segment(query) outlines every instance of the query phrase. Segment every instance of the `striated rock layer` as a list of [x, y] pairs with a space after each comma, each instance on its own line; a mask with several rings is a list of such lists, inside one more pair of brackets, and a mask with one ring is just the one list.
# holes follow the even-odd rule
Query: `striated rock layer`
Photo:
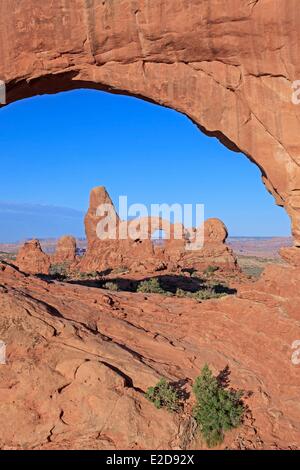
[[300, 269], [280, 265], [268, 268], [262, 281], [242, 288], [239, 295], [198, 303], [194, 300], [130, 293], [114, 293], [81, 285], [54, 282], [48, 283], [37, 278], [26, 276], [4, 262], [0, 266], [0, 337], [7, 345], [7, 366], [0, 366], [0, 423], [10, 423], [10, 426], [0, 426], [0, 449], [15, 449], [157, 449], [204, 448], [197, 435], [194, 440], [187, 431], [189, 422], [186, 413], [178, 417], [158, 410], [145, 399], [143, 392], [163, 376], [172, 381], [187, 380], [187, 391], [205, 363], [209, 363], [216, 374], [228, 365], [231, 370], [231, 386], [250, 392], [246, 402], [249, 408], [244, 425], [238, 430], [227, 435], [224, 447], [232, 449], [259, 449], [300, 448], [299, 365], [292, 362], [293, 344], [300, 336], [299, 320], [300, 304], [299, 290], [295, 289], [300, 280]]
[[241, 151], [260, 167], [265, 187], [272, 193], [277, 204], [284, 206], [291, 218], [295, 245], [300, 247], [300, 156], [299, 125], [300, 107], [297, 103], [297, 93], [292, 101], [292, 83], [300, 78], [299, 48], [300, 36], [299, 0], [229, 0], [221, 2], [217, 0], [123, 0], [83, 2], [79, 0], [54, 0], [48, 3], [37, 0], [1, 0], [0, 5], [0, 78], [7, 83], [8, 102], [41, 93], [50, 93], [84, 87], [137, 96], [184, 113], [208, 135], [217, 137], [223, 144], [236, 151]]

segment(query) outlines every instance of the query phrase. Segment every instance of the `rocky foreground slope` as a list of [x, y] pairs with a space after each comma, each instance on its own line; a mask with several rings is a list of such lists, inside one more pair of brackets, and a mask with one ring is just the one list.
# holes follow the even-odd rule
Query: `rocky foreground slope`
[[224, 445], [230, 448], [298, 448], [300, 443], [299, 368], [292, 363], [292, 343], [300, 337], [300, 297], [297, 289], [300, 279], [300, 269], [284, 266], [268, 267], [261, 282], [241, 288], [238, 295], [199, 303], [194, 300], [125, 292], [114, 293], [82, 285], [47, 281], [25, 274], [4, 262], [0, 266], [0, 337], [7, 345], [7, 365], [0, 366], [0, 448], [5, 449], [13, 448], [32, 449], [46, 448], [145, 449], [203, 448], [198, 436], [193, 437], [190, 419], [191, 398], [187, 400], [184, 411], [179, 417], [156, 409], [144, 397], [145, 390], [156, 383], [162, 375], [173, 381], [183, 381], [187, 391], [206, 361], [216, 373], [228, 365], [231, 371], [232, 386], [249, 392], [246, 401], [249, 408], [243, 427], [228, 435]]

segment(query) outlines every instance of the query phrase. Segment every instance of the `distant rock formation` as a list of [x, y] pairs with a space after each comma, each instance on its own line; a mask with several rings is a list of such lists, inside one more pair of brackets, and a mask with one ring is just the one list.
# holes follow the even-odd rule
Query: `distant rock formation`
[[[159, 217], [149, 217], [126, 221], [121, 221], [118, 214], [108, 193], [104, 187], [98, 187], [91, 190], [89, 208], [85, 218], [85, 229], [88, 242], [87, 251], [80, 260], [76, 255], [76, 239], [71, 236], [65, 236], [58, 240], [55, 254], [50, 257], [43, 252], [38, 240], [29, 241], [21, 248], [16, 262], [21, 271], [33, 274], [48, 274], [51, 266], [59, 264], [67, 264], [71, 267], [82, 272], [106, 271], [123, 267], [132, 272], [143, 272], [148, 273], [166, 270], [174, 272], [187, 268], [200, 271], [212, 266], [222, 270], [238, 270], [237, 261], [232, 250], [225, 244], [228, 234], [227, 229], [222, 221], [218, 219], [208, 219], [200, 228], [187, 230], [182, 224], [171, 224]], [[165, 232], [166, 237], [161, 245], [156, 245], [151, 238], [155, 232], [161, 230]], [[109, 237], [102, 237], [103, 234], [109, 234]], [[123, 233], [124, 237], [119, 236]]]
[[219, 219], [215, 218], [210, 218], [205, 222], [204, 227], [204, 231], [205, 243], [219, 243], [225, 243], [228, 237], [228, 232], [227, 228], [223, 222]]
[[65, 263], [70, 264], [74, 263], [76, 260], [76, 250], [77, 246], [75, 237], [70, 236], [62, 236], [58, 241], [55, 253], [52, 257], [51, 262], [53, 264], [61, 264]]
[[[212, 267], [216, 267], [228, 270], [237, 270], [237, 260], [231, 248], [226, 245], [226, 241], [228, 236], [228, 232], [224, 223], [220, 220], [216, 218], [212, 218], [205, 221], [203, 234], [204, 238], [204, 245], [200, 250], [186, 251], [183, 257], [183, 263], [185, 267], [190, 267], [199, 270], [204, 270], [211, 266]], [[196, 233], [200, 230], [204, 227], [200, 227]]]
[[49, 274], [50, 268], [50, 257], [43, 252], [39, 241], [35, 239], [25, 243], [20, 249], [16, 260], [16, 264], [21, 271], [26, 273], [33, 274]]
[[104, 206], [105, 205], [110, 206], [113, 213], [116, 219], [117, 225], [119, 222], [119, 218], [112, 201], [105, 187], [101, 186], [102, 187], [96, 187], [91, 190], [90, 197], [90, 202], [88, 211], [85, 218], [85, 228], [88, 245], [92, 245], [95, 240], [98, 240], [97, 235], [97, 226], [100, 221], [105, 217], [105, 214], [99, 215], [97, 212], [100, 206]]
[[[113, 269], [123, 266], [132, 271], [154, 272], [168, 269], [174, 271], [186, 268], [204, 269], [211, 265], [217, 265], [220, 269], [233, 270], [238, 269], [236, 259], [232, 251], [225, 243], [228, 233], [224, 223], [217, 219], [208, 219], [204, 225], [204, 245], [191, 251], [191, 243], [197, 240], [197, 236], [203, 227], [193, 229], [189, 232], [180, 224], [172, 224], [158, 217], [142, 218], [130, 221], [121, 221], [118, 215], [109, 195], [104, 187], [92, 189], [90, 197], [90, 205], [85, 220], [85, 227], [88, 244], [87, 252], [77, 266], [80, 271], [87, 272]], [[115, 222], [114, 234], [117, 239], [99, 239], [99, 234], [96, 226], [105, 218], [104, 210], [99, 213], [98, 207], [106, 203], [108, 211]], [[161, 247], [155, 246], [152, 241], [152, 235], [158, 230], [164, 230], [169, 235]], [[124, 239], [119, 239], [118, 235], [136, 229], [137, 236]]]

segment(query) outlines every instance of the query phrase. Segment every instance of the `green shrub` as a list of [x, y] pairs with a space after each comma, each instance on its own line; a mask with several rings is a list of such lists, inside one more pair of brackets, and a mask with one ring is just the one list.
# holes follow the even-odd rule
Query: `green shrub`
[[49, 275], [60, 279], [64, 279], [68, 277], [69, 273], [69, 264], [67, 263], [63, 263], [59, 264], [52, 264], [50, 268]]
[[219, 270], [219, 267], [217, 266], [212, 265], [208, 266], [204, 271], [204, 274], [209, 275], [213, 274]]
[[193, 294], [193, 298], [199, 301], [213, 299], [217, 299], [222, 297], [227, 294], [216, 292], [216, 290], [212, 287], [207, 287], [205, 288], [200, 290]]
[[225, 389], [213, 375], [207, 364], [203, 369], [201, 374], [196, 380], [193, 389], [196, 397], [197, 403], [194, 409], [194, 416], [201, 432], [207, 444], [211, 448], [223, 443], [225, 432], [238, 427], [242, 422], [245, 409], [241, 399], [244, 393]]
[[117, 283], [113, 282], [106, 282], [103, 287], [108, 290], [113, 291], [119, 291], [119, 288]]
[[195, 292], [191, 292], [183, 290], [178, 288], [176, 292], [176, 296], [180, 298], [191, 298], [200, 301], [220, 298], [226, 295], [225, 293], [220, 292], [216, 292], [214, 288], [212, 287], [207, 287]]
[[124, 266], [121, 266], [112, 270], [112, 273], [117, 275], [118, 274], [124, 274], [129, 272], [129, 269], [128, 268]]
[[97, 279], [102, 276], [100, 276], [98, 271], [94, 271], [87, 273], [83, 273], [86, 277], [86, 278], [90, 279], [94, 280], [92, 279]]
[[146, 280], [141, 282], [138, 287], [137, 290], [137, 292], [144, 293], [151, 293], [162, 294], [166, 294], [166, 293], [161, 287], [158, 279], [156, 278], [151, 278], [153, 279]]
[[81, 280], [97, 280], [102, 277], [101, 276], [99, 272], [95, 271], [91, 272], [74, 272], [74, 276], [75, 275]]
[[157, 409], [166, 408], [170, 412], [178, 412], [181, 406], [180, 403], [180, 399], [178, 393], [174, 387], [163, 378], [162, 378], [158, 384], [154, 387], [149, 388], [146, 393], [146, 397], [149, 401], [153, 403]]
[[192, 278], [198, 279], [200, 276], [199, 272], [198, 271], [194, 271], [191, 275]]
[[176, 297], [183, 298], [187, 297], [191, 297], [191, 293], [184, 290], [180, 288], [177, 288], [176, 293]]

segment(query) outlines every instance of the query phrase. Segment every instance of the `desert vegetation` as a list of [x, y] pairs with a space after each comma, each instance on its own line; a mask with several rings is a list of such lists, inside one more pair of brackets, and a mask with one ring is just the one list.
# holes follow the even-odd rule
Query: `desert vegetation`
[[120, 290], [117, 283], [115, 282], [106, 282], [103, 287], [108, 290], [116, 292]]
[[179, 412], [182, 406], [180, 401], [180, 397], [178, 392], [173, 385], [168, 382], [165, 378], [162, 378], [156, 386], [148, 389], [146, 393], [146, 397], [149, 401], [153, 403], [157, 409], [166, 408], [170, 412]]
[[12, 261], [14, 261], [16, 258], [16, 254], [14, 253], [9, 253], [2, 251], [0, 251], [0, 262], [1, 260], [9, 262]]
[[220, 284], [215, 284], [217, 285], [210, 285], [202, 289], [195, 292], [190, 292], [179, 288], [176, 292], [176, 296], [180, 298], [191, 298], [198, 301], [221, 298], [229, 294], [225, 292], [227, 288], [228, 287]]
[[219, 267], [214, 265], [210, 265], [204, 270], [204, 274], [209, 275], [211, 275], [215, 273], [219, 270]]
[[[213, 374], [207, 363], [203, 368], [200, 375], [196, 379], [193, 386], [193, 400], [195, 404], [192, 409], [192, 414], [191, 419], [195, 420], [198, 431], [209, 448], [213, 448], [223, 443], [226, 432], [239, 427], [242, 423], [246, 408], [242, 400], [244, 392], [229, 389], [229, 382], [228, 377], [230, 372], [228, 367], [216, 378]], [[162, 378], [157, 385], [148, 389], [145, 395], [148, 400], [158, 409], [165, 409], [170, 412], [180, 413], [183, 409], [183, 403], [180, 395], [174, 384], [169, 383], [165, 378]]]
[[193, 389], [196, 400], [196, 405], [194, 409], [194, 415], [200, 431], [205, 441], [209, 447], [215, 447], [223, 442], [226, 432], [238, 427], [242, 424], [243, 416], [245, 412], [245, 407], [241, 400], [244, 392], [228, 390], [224, 384], [219, 381], [213, 375], [208, 365], [205, 365], [200, 375], [196, 380]]
[[66, 263], [56, 263], [58, 264], [53, 264], [51, 265], [49, 275], [59, 280], [65, 280], [68, 278], [70, 269], [68, 264]]
[[[48, 278], [64, 282], [84, 284], [94, 287], [101, 288], [114, 292], [119, 292], [126, 291], [134, 293], [153, 294], [157, 294], [168, 297], [189, 298], [200, 302], [211, 299], [218, 299], [236, 293], [235, 289], [231, 289], [226, 283], [214, 278], [213, 274], [207, 279], [201, 279], [198, 273], [193, 273], [189, 276], [160, 276], [142, 280], [127, 279], [124, 275], [128, 273], [125, 267], [115, 271], [101, 272], [92, 272], [88, 273], [80, 272], [75, 270], [71, 271], [68, 263], [52, 264]], [[118, 273], [122, 277], [116, 277]]]
[[161, 286], [161, 284], [158, 278], [151, 278], [151, 279], [143, 281], [139, 283], [137, 288], [137, 292], [141, 293], [150, 294], [159, 294], [167, 296], [175, 296], [179, 298], [188, 298], [200, 301], [212, 299], [217, 299], [221, 298], [230, 294], [234, 294], [235, 290], [230, 288], [225, 284], [218, 282], [203, 283], [200, 288], [194, 291], [191, 291], [186, 288], [177, 288], [175, 293]]
[[156, 294], [169, 295], [169, 293], [160, 286], [160, 281], [156, 278], [151, 278], [151, 279], [140, 282], [137, 288], [137, 292], [142, 293], [152, 294]]

